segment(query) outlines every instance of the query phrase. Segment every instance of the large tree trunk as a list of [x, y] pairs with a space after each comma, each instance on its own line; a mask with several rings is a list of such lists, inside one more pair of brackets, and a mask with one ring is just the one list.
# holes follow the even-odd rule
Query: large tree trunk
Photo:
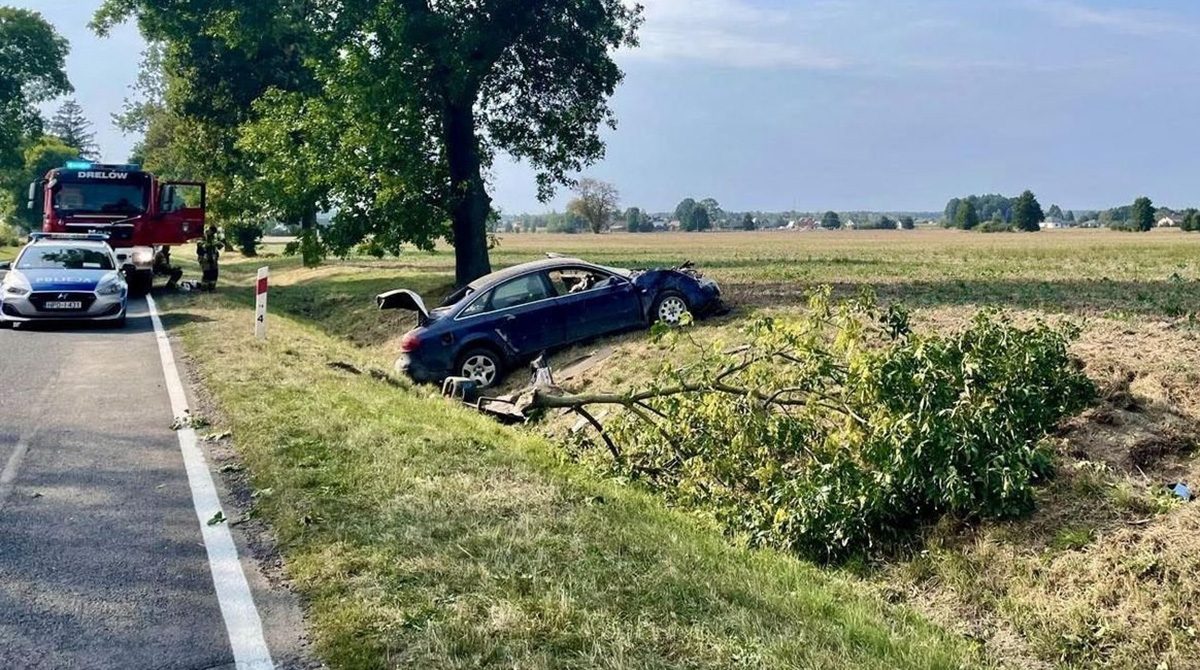
[[445, 116], [446, 145], [452, 193], [451, 208], [453, 240], [456, 258], [456, 285], [461, 286], [491, 272], [486, 228], [491, 202], [481, 172], [481, 162], [476, 134], [474, 111], [470, 102], [448, 104]]
[[321, 264], [322, 254], [320, 247], [317, 228], [316, 207], [310, 207], [304, 214], [301, 221], [300, 253], [304, 267], [315, 267]]

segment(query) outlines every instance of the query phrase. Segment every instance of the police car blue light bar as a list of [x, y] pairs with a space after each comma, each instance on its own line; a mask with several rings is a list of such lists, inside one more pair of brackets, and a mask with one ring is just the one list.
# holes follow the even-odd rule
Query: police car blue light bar
[[93, 163], [89, 161], [69, 160], [65, 164], [65, 169], [76, 170], [88, 170], [93, 167]]
[[107, 241], [111, 235], [104, 233], [57, 233], [31, 232], [29, 235], [30, 240], [39, 240], [43, 239], [56, 240], [72, 240], [95, 241]]

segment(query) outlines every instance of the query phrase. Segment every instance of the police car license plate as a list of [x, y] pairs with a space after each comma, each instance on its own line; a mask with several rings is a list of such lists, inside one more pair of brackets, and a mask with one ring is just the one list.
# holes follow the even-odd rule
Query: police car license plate
[[45, 309], [74, 310], [82, 309], [82, 301], [49, 301], [45, 303]]

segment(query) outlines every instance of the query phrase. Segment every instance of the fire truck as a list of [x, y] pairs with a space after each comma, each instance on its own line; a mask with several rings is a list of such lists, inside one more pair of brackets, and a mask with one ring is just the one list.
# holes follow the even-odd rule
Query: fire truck
[[105, 234], [119, 261], [126, 270], [130, 292], [137, 294], [149, 293], [155, 275], [170, 272], [170, 247], [188, 243], [202, 237], [205, 221], [206, 187], [202, 182], [165, 182], [134, 164], [102, 164], [85, 161], [68, 161], [64, 167], [50, 170], [42, 179], [29, 184], [28, 207], [36, 210], [40, 204], [43, 214], [43, 233]]

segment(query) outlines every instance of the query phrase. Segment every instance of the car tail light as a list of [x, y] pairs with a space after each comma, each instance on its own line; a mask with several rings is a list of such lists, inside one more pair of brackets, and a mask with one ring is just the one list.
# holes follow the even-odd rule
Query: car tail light
[[404, 353], [410, 353], [417, 350], [420, 346], [420, 340], [414, 333], [410, 332], [403, 336], [400, 343], [400, 350]]

